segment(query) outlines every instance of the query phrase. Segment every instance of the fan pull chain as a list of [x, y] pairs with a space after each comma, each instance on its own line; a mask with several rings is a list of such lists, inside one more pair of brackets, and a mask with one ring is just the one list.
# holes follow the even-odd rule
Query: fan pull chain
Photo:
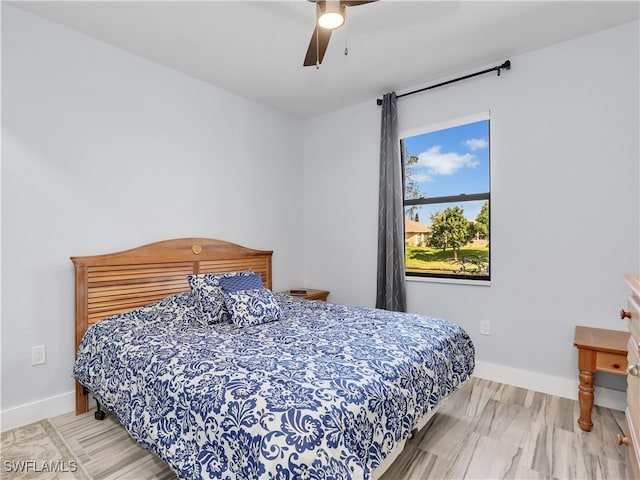
[[346, 14], [346, 10], [345, 8], [344, 15], [344, 20], [345, 40], [345, 44], [344, 55], [347, 56], [348, 54], [348, 28], [347, 23], [348, 25]]
[[319, 59], [319, 28], [317, 25], [315, 29], [316, 37], [316, 69], [319, 69], [319, 64], [320, 66]]

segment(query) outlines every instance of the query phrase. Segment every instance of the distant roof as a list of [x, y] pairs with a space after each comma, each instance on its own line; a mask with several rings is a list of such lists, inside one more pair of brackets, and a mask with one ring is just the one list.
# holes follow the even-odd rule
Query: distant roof
[[429, 233], [431, 230], [431, 226], [427, 225], [411, 220], [405, 218], [405, 232], [410, 233]]

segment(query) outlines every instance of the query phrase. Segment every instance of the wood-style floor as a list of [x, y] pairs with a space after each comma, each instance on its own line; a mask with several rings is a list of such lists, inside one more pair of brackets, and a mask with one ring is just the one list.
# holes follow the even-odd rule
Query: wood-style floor
[[[441, 408], [424, 429], [408, 442], [406, 448], [380, 480], [455, 479], [625, 479], [624, 447], [616, 445], [616, 435], [623, 431], [625, 413], [595, 406], [593, 410], [594, 427], [591, 432], [582, 432], [576, 423], [579, 415], [578, 402], [485, 380], [473, 378], [468, 384], [441, 404]], [[91, 413], [77, 417], [71, 413], [51, 420], [94, 480], [111, 479], [176, 479], [166, 464], [134, 442], [112, 414], [103, 421], [96, 421]]]

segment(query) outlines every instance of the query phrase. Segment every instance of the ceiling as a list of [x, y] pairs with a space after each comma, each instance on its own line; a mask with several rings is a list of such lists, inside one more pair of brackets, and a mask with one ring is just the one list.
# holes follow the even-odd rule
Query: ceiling
[[[515, 55], [639, 19], [640, 2], [634, 1], [426, 1], [406, 1], [384, 0], [347, 9], [347, 32], [342, 28], [334, 32], [320, 68], [302, 66], [315, 21], [315, 5], [305, 0], [289, 1], [91, 1], [7, 2], [17, 7], [70, 27], [128, 51], [299, 118], [305, 119], [378, 97], [389, 91], [402, 92], [499, 64]], [[343, 54], [346, 43], [349, 53]]]

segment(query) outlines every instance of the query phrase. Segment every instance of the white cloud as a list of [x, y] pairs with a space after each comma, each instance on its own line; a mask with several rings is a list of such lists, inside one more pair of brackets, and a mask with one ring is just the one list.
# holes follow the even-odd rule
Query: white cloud
[[468, 153], [462, 155], [454, 152], [444, 153], [441, 152], [441, 146], [435, 146], [418, 155], [418, 165], [427, 169], [427, 176], [440, 175], [450, 175], [465, 167], [473, 168], [480, 164], [475, 155]]
[[421, 172], [414, 173], [411, 175], [411, 179], [419, 183], [429, 182], [433, 182], [434, 180], [432, 176], [427, 173], [423, 171], [419, 171]]
[[482, 138], [473, 138], [466, 141], [462, 143], [472, 151], [476, 151], [475, 150], [487, 148], [489, 144], [487, 140]]

